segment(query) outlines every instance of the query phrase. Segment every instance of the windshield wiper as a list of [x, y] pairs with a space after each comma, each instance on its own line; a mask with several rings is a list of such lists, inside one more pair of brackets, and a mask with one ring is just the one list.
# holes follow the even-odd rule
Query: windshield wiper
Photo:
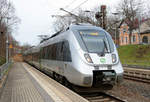
[[[109, 53], [108, 50], [105, 40], [103, 40], [104, 46], [104, 52], [106, 53]], [[105, 48], [106, 48], [106, 52], [105, 52]]]
[[[105, 56], [105, 53], [109, 53], [108, 50], [105, 40], [103, 40], [104, 47], [102, 51], [103, 52], [98, 53], [98, 55], [103, 56]], [[105, 51], [105, 49], [106, 49], [106, 50]]]
[[105, 44], [104, 39], [103, 41], [103, 45], [102, 52], [99, 52], [98, 55], [101, 56], [105, 56], [105, 47], [107, 49], [106, 45]]

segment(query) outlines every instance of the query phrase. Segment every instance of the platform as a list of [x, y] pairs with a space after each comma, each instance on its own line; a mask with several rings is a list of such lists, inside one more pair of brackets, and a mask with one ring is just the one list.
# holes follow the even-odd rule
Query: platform
[[6, 84], [3, 90], [0, 100], [0, 102], [88, 102], [87, 100], [83, 98], [78, 95], [57, 82], [44, 74], [40, 72], [34, 68], [25, 63], [17, 62], [19, 63], [14, 63], [8, 75], [8, 80], [7, 78]]

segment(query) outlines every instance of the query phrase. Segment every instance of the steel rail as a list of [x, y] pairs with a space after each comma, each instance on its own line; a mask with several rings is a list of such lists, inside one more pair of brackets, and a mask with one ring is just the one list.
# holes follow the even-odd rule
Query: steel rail
[[110, 95], [106, 93], [87, 93], [83, 94], [84, 93], [80, 94], [81, 96], [88, 100], [90, 101], [88, 102], [128, 102], [126, 100], [122, 100], [121, 98], [111, 95]]
[[150, 70], [137, 68], [124, 68], [124, 78], [130, 80], [132, 80], [145, 83], [150, 83]]
[[144, 83], [150, 83], [150, 79], [140, 77], [128, 75], [124, 75], [124, 79], [131, 80]]
[[[114, 95], [110, 95], [106, 93], [104, 93], [94, 92], [96, 93], [92, 92], [94, 93], [90, 92], [91, 93], [85, 92], [75, 92], [78, 94], [88, 100], [90, 101], [88, 102], [128, 102], [126, 101], [121, 99], [121, 98], [113, 96]], [[27, 63], [35, 68], [41, 72], [47, 75], [47, 76], [52, 77], [48, 75], [50, 74], [43, 72], [45, 71], [40, 70], [33, 65], [27, 62], [25, 63]]]

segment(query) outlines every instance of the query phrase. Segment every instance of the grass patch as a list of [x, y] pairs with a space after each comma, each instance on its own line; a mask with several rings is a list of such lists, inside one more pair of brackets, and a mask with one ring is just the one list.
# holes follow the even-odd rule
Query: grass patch
[[134, 65], [149, 66], [150, 66], [150, 45], [128, 45], [124, 46], [120, 46], [118, 49], [119, 56], [122, 63], [123, 64]]
[[5, 62], [6, 64], [6, 59], [0, 56], [0, 66], [4, 64]]

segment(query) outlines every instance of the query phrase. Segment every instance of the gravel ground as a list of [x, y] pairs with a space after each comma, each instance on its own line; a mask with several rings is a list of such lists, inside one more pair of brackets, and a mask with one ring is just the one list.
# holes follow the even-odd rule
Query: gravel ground
[[108, 93], [119, 97], [122, 99], [124, 99], [128, 101], [129, 102], [150, 102], [150, 84], [146, 84], [146, 83], [139, 82], [128, 80], [123, 80], [125, 81], [121, 84], [114, 87], [113, 90], [108, 91]]

